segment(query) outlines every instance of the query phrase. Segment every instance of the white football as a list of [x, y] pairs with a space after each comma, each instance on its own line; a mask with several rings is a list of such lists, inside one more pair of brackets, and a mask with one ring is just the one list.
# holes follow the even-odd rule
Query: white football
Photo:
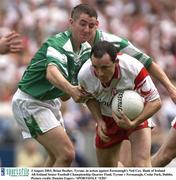
[[119, 117], [120, 117], [119, 110], [123, 111], [126, 116], [131, 120], [135, 119], [143, 110], [144, 106], [144, 98], [139, 95], [136, 91], [132, 90], [123, 90], [125, 91], [121, 91], [115, 95], [112, 101], [112, 111]]

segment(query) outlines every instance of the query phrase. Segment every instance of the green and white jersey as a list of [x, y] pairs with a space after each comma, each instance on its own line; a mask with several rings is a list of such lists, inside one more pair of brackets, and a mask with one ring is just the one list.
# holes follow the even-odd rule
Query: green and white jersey
[[109, 42], [113, 42], [113, 43], [117, 48], [118, 50], [131, 56], [137, 59], [138, 60], [147, 68], [151, 65], [152, 61], [151, 57], [150, 57], [144, 53], [143, 53], [138, 49], [131, 44], [128, 40], [117, 36], [112, 34], [103, 32], [99, 30], [96, 31], [96, 36], [94, 42], [95, 43], [99, 41], [103, 41], [104, 40]]
[[77, 75], [80, 69], [84, 62], [88, 60], [90, 56], [91, 46], [86, 42], [81, 44], [81, 48], [78, 53], [74, 52], [72, 43], [70, 39], [71, 35], [71, 31], [66, 31], [55, 35], [49, 38], [41, 47], [32, 59], [31, 62], [24, 73], [22, 79], [19, 83], [19, 88], [24, 92], [39, 100], [47, 100], [56, 98], [64, 95], [64, 92], [60, 90], [51, 84], [46, 78], [46, 71], [48, 64], [53, 64], [57, 66], [61, 71], [65, 78], [73, 85], [77, 84]]

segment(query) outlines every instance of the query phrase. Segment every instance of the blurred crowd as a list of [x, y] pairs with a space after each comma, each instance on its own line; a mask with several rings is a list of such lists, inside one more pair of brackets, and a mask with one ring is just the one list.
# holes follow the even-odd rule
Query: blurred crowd
[[[175, 0], [86, 0], [0, 0], [0, 36], [4, 35], [13, 30], [21, 34], [23, 40], [24, 48], [22, 52], [17, 54], [0, 55], [0, 165], [5, 166], [42, 166], [44, 156], [46, 155], [43, 149], [37, 144], [27, 141], [23, 144], [18, 128], [16, 125], [11, 112], [11, 98], [17, 87], [18, 82], [20, 79], [31, 58], [37, 50], [43, 41], [47, 39], [50, 35], [66, 30], [69, 25], [69, 20], [71, 9], [78, 4], [83, 3], [91, 4], [98, 11], [99, 28], [105, 31], [127, 38], [137, 47], [152, 57], [162, 68], [176, 86], [176, 5]], [[93, 143], [95, 127], [95, 123], [87, 109], [82, 105], [74, 103], [71, 99], [67, 102], [64, 102], [62, 108], [67, 130], [74, 144], [77, 151], [76, 159], [73, 166], [96, 166], [96, 162]], [[155, 83], [159, 90], [162, 100], [162, 108], [153, 118], [159, 128], [153, 132], [154, 136], [154, 150], [162, 143], [162, 139], [170, 127], [170, 123], [176, 115], [176, 105], [172, 102], [164, 88], [157, 82]], [[34, 163], [31, 163], [31, 159], [25, 161], [30, 163], [22, 164], [20, 159], [25, 159], [25, 153], [31, 157], [34, 156]], [[11, 156], [11, 160], [8, 160]], [[10, 151], [8, 151], [10, 146]]]

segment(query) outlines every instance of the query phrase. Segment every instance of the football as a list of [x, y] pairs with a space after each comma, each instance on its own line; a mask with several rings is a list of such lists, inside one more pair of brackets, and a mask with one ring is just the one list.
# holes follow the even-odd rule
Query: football
[[143, 110], [144, 106], [144, 98], [139, 95], [136, 91], [132, 90], [125, 90], [117, 93], [112, 100], [112, 111], [119, 117], [120, 117], [119, 110], [123, 111], [126, 116], [131, 120], [135, 119]]

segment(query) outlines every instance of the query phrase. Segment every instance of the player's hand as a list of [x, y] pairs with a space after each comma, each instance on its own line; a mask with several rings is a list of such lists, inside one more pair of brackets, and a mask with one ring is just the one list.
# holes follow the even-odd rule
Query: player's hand
[[11, 53], [15, 53], [19, 52], [24, 48], [23, 45], [22, 39], [19, 34], [13, 31], [13, 32], [10, 33], [5, 36], [6, 40], [7, 38], [8, 47], [9, 45], [9, 50]]
[[78, 86], [73, 86], [72, 89], [72, 94], [71, 95], [74, 101], [78, 103], [83, 103], [88, 99], [92, 97], [92, 95], [84, 90], [82, 87]]
[[115, 121], [119, 127], [120, 127], [124, 129], [130, 129], [135, 127], [135, 123], [128, 118], [123, 112], [124, 111], [120, 111], [120, 117], [117, 117], [115, 113], [113, 112], [112, 111], [112, 116]]
[[9, 49], [9, 45], [6, 37], [1, 37], [0, 40], [0, 52], [1, 54], [5, 54], [8, 53], [10, 48]]
[[0, 53], [2, 54], [11, 53], [9, 52], [13, 53], [20, 52], [23, 48], [22, 40], [19, 34], [13, 31], [14, 32], [11, 32], [6, 35], [1, 37], [0, 40]]
[[110, 137], [106, 135], [106, 125], [104, 121], [99, 121], [97, 124], [97, 128], [98, 134], [102, 141], [106, 142], [110, 141], [111, 138]]

